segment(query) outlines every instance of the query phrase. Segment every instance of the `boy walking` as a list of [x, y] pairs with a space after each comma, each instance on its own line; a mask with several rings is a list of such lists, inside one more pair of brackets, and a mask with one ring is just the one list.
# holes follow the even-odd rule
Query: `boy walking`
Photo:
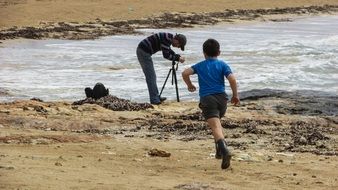
[[216, 58], [220, 55], [220, 45], [215, 39], [207, 39], [203, 45], [203, 51], [205, 58], [205, 60], [196, 64], [191, 67], [184, 70], [182, 74], [183, 79], [185, 82], [189, 91], [192, 92], [196, 90], [196, 88], [192, 83], [190, 79], [190, 75], [196, 74], [198, 75], [199, 91], [200, 101], [199, 106], [202, 111], [202, 113], [212, 131], [216, 146], [216, 159], [222, 159], [221, 169], [227, 169], [230, 165], [231, 155], [226, 145], [220, 120], [225, 114], [227, 107], [227, 95], [225, 91], [224, 77], [226, 77], [232, 90], [232, 94], [231, 103], [237, 106], [240, 102], [237, 90], [237, 85], [236, 80], [229, 66], [224, 62]]

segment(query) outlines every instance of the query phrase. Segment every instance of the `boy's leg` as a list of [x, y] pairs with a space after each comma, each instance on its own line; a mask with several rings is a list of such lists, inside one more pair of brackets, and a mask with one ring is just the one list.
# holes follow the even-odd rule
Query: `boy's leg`
[[221, 125], [220, 119], [217, 117], [212, 117], [214, 118], [209, 118], [207, 121], [209, 127], [211, 128], [213, 136], [214, 136], [215, 142], [216, 142], [220, 139], [224, 139], [223, 130], [222, 126]]
[[222, 158], [222, 166], [221, 164], [222, 169], [227, 169], [230, 165], [231, 155], [229, 151], [226, 146], [223, 133], [223, 129], [220, 120], [220, 116], [221, 118], [224, 114], [226, 109], [226, 98], [225, 94], [219, 94], [215, 95], [211, 95], [207, 96], [201, 98], [199, 107], [202, 109], [203, 116], [205, 117], [209, 127], [211, 128], [216, 144], [216, 158], [218, 157], [218, 153], [219, 153], [219, 157]]
[[224, 169], [228, 168], [230, 165], [231, 155], [225, 143], [222, 127], [220, 121], [221, 120], [217, 117], [215, 117], [207, 119], [208, 124], [212, 131], [216, 144], [217, 150], [217, 154], [219, 150], [222, 160], [222, 163], [221, 168]]
[[[219, 148], [218, 147], [217, 141], [220, 139], [224, 139], [224, 137], [222, 127], [219, 118], [223, 117], [226, 111], [227, 107], [227, 97], [225, 93], [221, 93], [223, 94], [218, 94], [205, 97], [202, 98], [199, 106], [202, 110], [203, 116], [206, 118], [209, 125], [212, 131], [215, 141], [216, 152], [215, 157], [217, 159], [222, 159], [222, 156]], [[207, 120], [210, 119], [209, 121]]]
[[217, 141], [220, 139], [224, 139], [223, 130], [220, 121], [220, 119], [216, 117], [214, 117], [207, 120], [208, 126], [211, 128], [213, 137], [214, 137], [215, 143], [215, 147], [216, 151], [215, 158], [218, 159], [222, 159], [222, 156], [219, 148], [217, 144]]

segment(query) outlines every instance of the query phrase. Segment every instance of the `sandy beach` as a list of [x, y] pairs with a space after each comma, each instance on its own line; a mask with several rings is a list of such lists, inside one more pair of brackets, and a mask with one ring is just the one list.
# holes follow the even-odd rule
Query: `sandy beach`
[[94, 21], [97, 19], [106, 20], [131, 20], [143, 18], [147, 18], [160, 15], [164, 13], [179, 12], [196, 13], [224, 11], [226, 9], [268, 9], [294, 7], [311, 6], [338, 5], [337, 0], [289, 0], [283, 1], [263, 0], [259, 1], [251, 0], [240, 1], [230, 0], [215, 0], [211, 1], [195, 0], [193, 2], [185, 0], [144, 0], [140, 1], [132, 0], [83, 0], [79, 1], [67, 0], [58, 1], [48, 0], [0, 0], [0, 28], [9, 28], [15, 26], [20, 27], [25, 26], [39, 26], [41, 22], [81, 22], [79, 23]]
[[[225, 171], [220, 168], [220, 160], [215, 159], [214, 142], [210, 131], [203, 120], [197, 102], [184, 101], [179, 103], [170, 101], [158, 106], [152, 106], [125, 101], [114, 102], [108, 98], [100, 101], [48, 102], [39, 99], [23, 100], [0, 103], [0, 189], [145, 189], [212, 190], [245, 189], [315, 189], [330, 190], [338, 189], [338, 97], [314, 93], [259, 90], [241, 94], [241, 106], [230, 106], [222, 122], [227, 142], [233, 154], [231, 167]], [[265, 0], [257, 2], [252, 0], [244, 1], [217, 0], [213, 1], [157, 0], [148, 1], [110, 0], [55, 1], [51, 0], [0, 0], [0, 41], [6, 42], [15, 39], [94, 39], [104, 36], [119, 34], [137, 34], [136, 28], [162, 28], [185, 27], [223, 23], [274, 21], [289, 21], [300, 16], [331, 14], [338, 14], [338, 2], [334, 0], [317, 1], [313, 0], [279, 1]], [[0, 96], [6, 96], [7, 92], [0, 89]]]
[[338, 12], [338, 2], [334, 0], [318, 1], [311, 0], [287, 1], [282, 1], [278, 2], [269, 0], [259, 1], [258, 4], [255, 0], [241, 1], [222, 0], [216, 1], [206, 1], [198, 0], [193, 2], [180, 0], [174, 1], [165, 0], [151, 1], [128, 1], [116, 0], [112, 1], [108, 0], [92, 1], [93, 0], [75, 1], [68, 0], [60, 1], [36, 0], [19, 0], [11, 1], [1, 0], [0, 5], [0, 40], [4, 40], [21, 38], [34, 39], [44, 39], [49, 38], [60, 39], [94, 39], [99, 37], [120, 34], [137, 34], [137, 29], [144, 28], [158, 28], [193, 27], [197, 25], [210, 25], [222, 22], [231, 23], [261, 21], [271, 21], [275, 22], [286, 21], [291, 21], [293, 17], [328, 14], [333, 14]]
[[[233, 155], [231, 169], [220, 170], [220, 161], [214, 158], [215, 153], [213, 139], [202, 118], [196, 102], [169, 102], [153, 108], [137, 111], [113, 111], [94, 104], [73, 104], [65, 102], [43, 102], [39, 100], [21, 101], [0, 104], [0, 161], [0, 189], [180, 189], [184, 190], [207, 189], [213, 190], [238, 189], [333, 189], [338, 188], [337, 167], [337, 149], [338, 121], [336, 116], [328, 114], [318, 105], [306, 110], [305, 99], [266, 97], [251, 96], [238, 107], [230, 106], [226, 116], [222, 121], [227, 141]], [[316, 102], [317, 97], [306, 102]], [[317, 103], [329, 104], [326, 100]], [[336, 97], [330, 104], [334, 104]], [[331, 109], [337, 111], [337, 107]]]

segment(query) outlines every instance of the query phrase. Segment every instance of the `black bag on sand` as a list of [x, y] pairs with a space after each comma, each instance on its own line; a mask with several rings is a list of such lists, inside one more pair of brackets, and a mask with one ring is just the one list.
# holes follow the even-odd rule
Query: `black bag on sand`
[[89, 98], [100, 99], [100, 98], [108, 95], [109, 94], [109, 90], [106, 88], [105, 87], [102, 83], [96, 83], [93, 89], [89, 88], [91, 87], [86, 87], [85, 90], [86, 97]]

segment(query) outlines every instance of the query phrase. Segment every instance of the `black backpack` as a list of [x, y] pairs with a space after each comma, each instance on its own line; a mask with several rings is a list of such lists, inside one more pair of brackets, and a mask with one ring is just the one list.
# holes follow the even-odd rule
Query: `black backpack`
[[85, 88], [85, 93], [87, 98], [101, 99], [99, 98], [109, 95], [109, 89], [105, 88], [105, 86], [101, 83], [96, 83], [93, 89], [92, 89], [89, 87]]

